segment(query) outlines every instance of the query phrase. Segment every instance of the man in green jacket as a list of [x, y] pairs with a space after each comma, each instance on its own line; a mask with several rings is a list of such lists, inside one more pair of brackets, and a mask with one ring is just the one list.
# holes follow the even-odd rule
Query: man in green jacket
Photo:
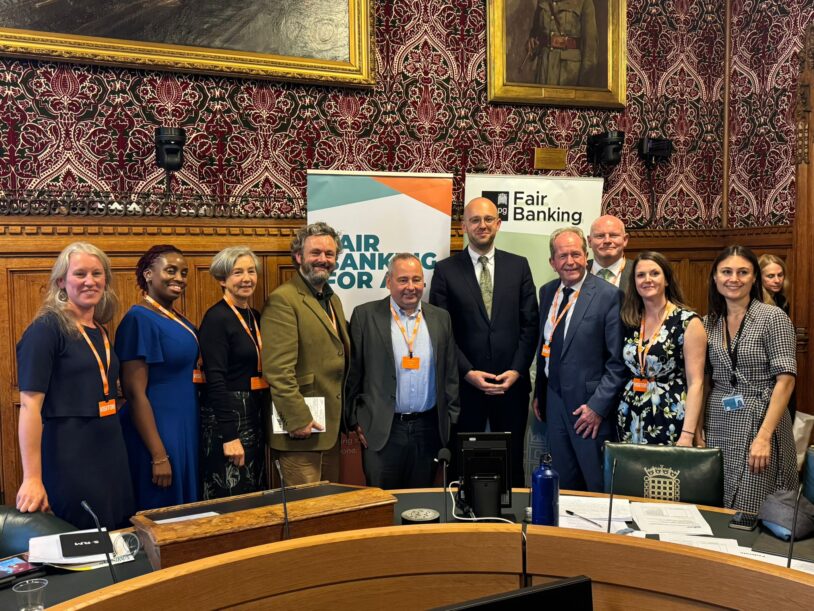
[[[335, 267], [340, 248], [338, 233], [326, 223], [318, 222], [299, 229], [292, 240], [291, 253], [298, 273], [271, 293], [261, 315], [261, 330], [263, 345], [263, 373], [270, 386], [274, 410], [268, 428], [269, 444], [279, 459], [287, 486], [324, 480], [339, 481], [340, 433], [344, 388], [347, 375], [350, 344], [346, 320], [340, 300], [328, 284], [328, 279]], [[324, 417], [319, 413], [324, 405]]]

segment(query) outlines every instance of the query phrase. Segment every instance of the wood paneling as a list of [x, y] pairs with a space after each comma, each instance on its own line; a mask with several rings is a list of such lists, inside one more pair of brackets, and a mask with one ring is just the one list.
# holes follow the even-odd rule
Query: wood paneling
[[[8, 364], [0, 369], [0, 450], [2, 454], [0, 485], [5, 503], [13, 503], [21, 479], [16, 428], [19, 394], [16, 385], [15, 345], [39, 307], [54, 259], [65, 246], [74, 241], [91, 241], [111, 257], [115, 278], [115, 288], [121, 299], [121, 309], [111, 328], [115, 332], [116, 325], [126, 310], [140, 299], [133, 272], [139, 256], [154, 244], [171, 243], [184, 251], [191, 268], [187, 293], [179, 307], [196, 324], [204, 313], [220, 296], [220, 288], [207, 271], [211, 257], [224, 247], [245, 244], [260, 256], [263, 268], [253, 304], [260, 310], [268, 293], [295, 273], [289, 252], [291, 236], [303, 220], [136, 219], [18, 218], [8, 218], [0, 226], [0, 361]], [[790, 260], [797, 279], [804, 261], [800, 254], [791, 261], [792, 229], [771, 227], [760, 229], [700, 231], [636, 231], [631, 234], [629, 257], [647, 248], [661, 251], [675, 264], [677, 275], [691, 305], [704, 313], [710, 264], [722, 247], [735, 243], [751, 246], [757, 253], [772, 252]], [[798, 327], [801, 368], [798, 388], [806, 388], [812, 378], [805, 360], [808, 347], [808, 305], [796, 289], [812, 285], [795, 280], [795, 321]], [[462, 248], [460, 226], [454, 221], [451, 242], [453, 251]], [[803, 392], [798, 390], [798, 410], [812, 412], [812, 406]], [[805, 266], [806, 274], [813, 268]]]
[[134, 272], [138, 257], [153, 245], [170, 243], [184, 251], [190, 268], [187, 291], [176, 307], [197, 324], [207, 309], [221, 297], [221, 288], [208, 272], [212, 256], [224, 247], [245, 244], [260, 257], [262, 268], [253, 302], [254, 307], [262, 309], [267, 294], [295, 272], [289, 253], [291, 236], [303, 220], [276, 221], [189, 219], [66, 219], [18, 217], [0, 225], [0, 361], [7, 365], [0, 368], [0, 450], [3, 454], [0, 472], [0, 488], [4, 503], [13, 504], [22, 475], [16, 434], [19, 405], [15, 351], [16, 343], [39, 309], [53, 262], [60, 251], [72, 241], [88, 241], [101, 248], [110, 256], [114, 274], [114, 288], [120, 297], [121, 307], [110, 328], [113, 334], [119, 321], [130, 306], [141, 299]]

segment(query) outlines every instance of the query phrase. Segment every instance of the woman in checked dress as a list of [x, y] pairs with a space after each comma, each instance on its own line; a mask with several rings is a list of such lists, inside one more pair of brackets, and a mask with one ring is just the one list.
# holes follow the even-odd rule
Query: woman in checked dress
[[798, 483], [795, 448], [787, 405], [795, 383], [796, 368], [794, 331], [789, 319], [780, 308], [762, 302], [762, 284], [758, 260], [752, 251], [745, 247], [731, 246], [722, 251], [713, 263], [709, 283], [709, 312], [704, 321], [708, 337], [708, 359], [712, 381], [706, 404], [705, 423], [706, 446], [722, 448], [724, 460], [724, 502], [726, 507], [756, 513], [766, 497], [778, 490], [796, 489]]

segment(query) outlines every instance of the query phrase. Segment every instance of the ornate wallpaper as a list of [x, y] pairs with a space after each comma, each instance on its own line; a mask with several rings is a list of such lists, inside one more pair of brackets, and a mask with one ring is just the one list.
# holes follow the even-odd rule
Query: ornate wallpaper
[[[722, 0], [628, 0], [628, 100], [625, 112], [486, 104], [486, 45], [484, 0], [389, 0], [376, 3], [377, 85], [372, 91], [292, 85], [268, 82], [0, 58], [0, 185], [4, 190], [33, 189], [150, 193], [161, 191], [165, 174], [154, 165], [153, 130], [158, 125], [187, 128], [186, 165], [176, 177], [175, 191], [215, 198], [229, 196], [239, 214], [275, 217], [304, 216], [305, 168], [356, 170], [454, 172], [457, 210], [461, 208], [463, 176], [468, 172], [531, 173], [534, 146], [568, 147], [569, 175], [590, 175], [584, 152], [587, 134], [608, 129], [627, 131], [623, 162], [606, 176], [605, 207], [635, 227], [678, 228], [717, 227], [720, 223], [723, 122], [724, 4]], [[732, 141], [731, 221], [733, 225], [789, 224], [794, 210], [792, 119], [798, 53], [814, 1], [733, 0]], [[656, 207], [651, 206], [651, 182], [635, 148], [645, 132], [672, 139], [676, 149], [670, 161], [655, 168], [652, 179]]]

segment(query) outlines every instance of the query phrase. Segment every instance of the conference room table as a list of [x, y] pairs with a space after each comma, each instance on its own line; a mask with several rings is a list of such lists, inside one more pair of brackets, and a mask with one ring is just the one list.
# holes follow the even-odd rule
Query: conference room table
[[[46, 606], [52, 606], [111, 585], [111, 576], [106, 568], [88, 571], [76, 572], [47, 567], [47, 578], [49, 582], [46, 593]], [[444, 493], [439, 489], [389, 491], [396, 497], [397, 501], [394, 507], [393, 524], [399, 527], [402, 523], [401, 515], [405, 510], [420, 508], [434, 509], [444, 516]], [[745, 531], [728, 528], [728, 524], [733, 512], [722, 508], [698, 507], [712, 529], [714, 536], [737, 540], [739, 546], [751, 547], [760, 533], [760, 529]], [[120, 582], [151, 573], [152, 569], [143, 549], [132, 562], [115, 565], [116, 576]], [[503, 517], [519, 524], [523, 523], [530, 500], [528, 489], [514, 489], [512, 496], [512, 507], [503, 509]], [[15, 609], [14, 596], [10, 587], [0, 590], [0, 609]], [[561, 491], [561, 495], [573, 494], [577, 495], [604, 496], [587, 493]], [[308, 538], [290, 540], [283, 543], [296, 546], [297, 542], [306, 542]], [[619, 498], [651, 502], [647, 499], [638, 499], [620, 496]], [[471, 527], [488, 529], [490, 523]], [[453, 505], [446, 494], [449, 511]], [[558, 529], [575, 533], [581, 532], [568, 529]], [[703, 554], [716, 553], [703, 550]], [[594, 537], [598, 533], [589, 533]], [[456, 522], [450, 518], [448, 522]]]

